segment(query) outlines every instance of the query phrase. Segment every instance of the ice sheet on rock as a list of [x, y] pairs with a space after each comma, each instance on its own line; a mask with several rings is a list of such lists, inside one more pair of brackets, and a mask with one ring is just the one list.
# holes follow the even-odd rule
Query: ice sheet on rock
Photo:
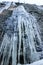
[[8, 9], [10, 7], [11, 3], [10, 1], [6, 6], [5, 9]]
[[43, 7], [42, 6], [38, 6], [39, 9], [42, 10], [43, 10]]
[[14, 3], [16, 2], [11, 3], [15, 6], [18, 6]]
[[10, 7], [11, 3], [12, 2], [8, 2], [5, 6], [6, 7], [1, 8], [0, 13], [2, 13], [6, 8], [6, 10]]

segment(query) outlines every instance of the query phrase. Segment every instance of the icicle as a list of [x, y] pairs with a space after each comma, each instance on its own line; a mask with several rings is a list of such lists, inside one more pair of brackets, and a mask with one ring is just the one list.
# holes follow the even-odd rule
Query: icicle
[[21, 16], [19, 16], [18, 19], [18, 23], [19, 35], [19, 45], [18, 56], [18, 63], [20, 63], [20, 56], [19, 58], [20, 54], [21, 42]]
[[14, 35], [12, 38], [12, 43], [13, 47], [12, 56], [12, 65], [16, 65], [17, 63], [17, 37], [15, 36], [15, 32]]

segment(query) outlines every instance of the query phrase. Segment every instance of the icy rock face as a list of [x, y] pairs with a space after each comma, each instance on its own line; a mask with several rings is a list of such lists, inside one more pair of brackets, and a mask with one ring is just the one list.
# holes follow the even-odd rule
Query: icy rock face
[[7, 3], [6, 3], [5, 7], [0, 8], [0, 13], [2, 13], [6, 8], [6, 10], [10, 7], [11, 3], [11, 2]]
[[[12, 63], [11, 61], [12, 65], [16, 65], [17, 63], [21, 63], [21, 64], [25, 63], [29, 63], [33, 62], [37, 60], [39, 60], [39, 56], [36, 50], [37, 43], [39, 43], [40, 46], [41, 40], [38, 32], [36, 23], [37, 23], [36, 19], [34, 18], [35, 17], [25, 11], [24, 7], [22, 6], [18, 6], [20, 7], [15, 8], [13, 12], [11, 17], [8, 19], [7, 20], [5, 23], [6, 27], [5, 25], [5, 32], [6, 32], [3, 39], [0, 49], [0, 59], [2, 59], [1, 65], [8, 65], [10, 61], [9, 61], [11, 57], [12, 59]], [[2, 57], [1, 58], [1, 56], [2, 56]]]
[[11, 48], [12, 45], [10, 39], [7, 35], [8, 34], [5, 34], [3, 40], [0, 50], [0, 57], [2, 60], [3, 61], [0, 60], [0, 64], [3, 65], [8, 65], [10, 56], [11, 56], [11, 50], [12, 46]]

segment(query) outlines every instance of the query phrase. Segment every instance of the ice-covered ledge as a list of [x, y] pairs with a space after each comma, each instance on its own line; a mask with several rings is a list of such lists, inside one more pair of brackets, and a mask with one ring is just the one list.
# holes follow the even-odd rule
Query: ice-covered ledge
[[[30, 64], [22, 64], [24, 65], [43, 65], [43, 59], [38, 61], [37, 61]], [[21, 64], [17, 64], [20, 65], [21, 65]]]
[[38, 61], [31, 63], [33, 64], [25, 64], [28, 65], [43, 65], [43, 59]]

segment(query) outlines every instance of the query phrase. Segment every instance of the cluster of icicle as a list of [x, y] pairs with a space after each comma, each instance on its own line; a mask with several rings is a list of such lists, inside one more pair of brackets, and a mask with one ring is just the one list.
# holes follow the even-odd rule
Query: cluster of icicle
[[[34, 16], [31, 15], [32, 15], [26, 12], [23, 6], [20, 6], [14, 9], [11, 17], [9, 17], [9, 19], [7, 19], [7, 21], [5, 21], [5, 24], [6, 26], [5, 26], [5, 35], [4, 34], [3, 41], [2, 41], [1, 47], [0, 47], [0, 65], [9, 65], [10, 64], [10, 65], [16, 65], [17, 64], [17, 55], [18, 55], [18, 63], [20, 63], [20, 60], [22, 60], [20, 59], [20, 54], [23, 54], [24, 57], [24, 63], [30, 63], [37, 60], [39, 60], [39, 56], [38, 56], [38, 53], [36, 52], [36, 49], [35, 46], [38, 43], [36, 42], [36, 37], [40, 45], [41, 40], [40, 39], [39, 33], [38, 33], [37, 26], [36, 26], [36, 23], [37, 23], [36, 19], [34, 18]], [[21, 46], [23, 42], [23, 53], [21, 49]], [[18, 45], [18, 48], [17, 48], [17, 45]], [[19, 51], [17, 52], [17, 50]], [[22, 53], [21, 52], [22, 52]]]

